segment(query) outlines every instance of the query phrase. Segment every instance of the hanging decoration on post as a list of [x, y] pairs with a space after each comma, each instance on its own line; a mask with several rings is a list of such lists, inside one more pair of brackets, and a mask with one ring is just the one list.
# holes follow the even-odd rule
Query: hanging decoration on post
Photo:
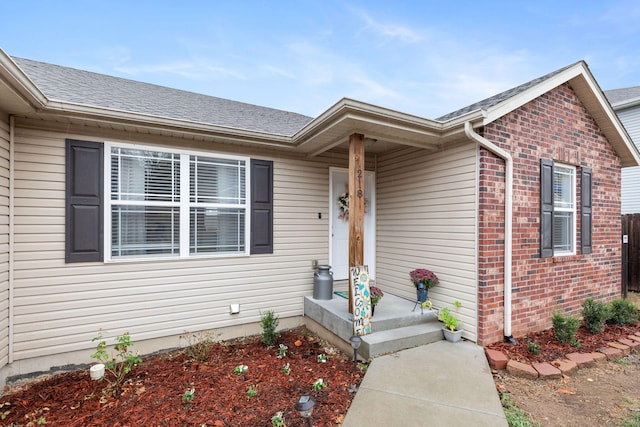
[[372, 326], [371, 315], [371, 298], [369, 282], [368, 266], [355, 266], [350, 268], [350, 277], [352, 297], [353, 328], [354, 336], [361, 336], [371, 333]]

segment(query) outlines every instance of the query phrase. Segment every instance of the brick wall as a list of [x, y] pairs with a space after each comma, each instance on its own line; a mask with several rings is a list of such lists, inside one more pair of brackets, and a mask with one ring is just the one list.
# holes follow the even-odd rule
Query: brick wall
[[[513, 217], [512, 335], [517, 338], [531, 332], [550, 328], [553, 311], [560, 309], [579, 316], [582, 301], [588, 297], [606, 302], [621, 295], [620, 202], [620, 188], [621, 174], [619, 159], [597, 125], [568, 84], [564, 84], [485, 127], [482, 132], [484, 137], [512, 154], [514, 164]], [[479, 224], [479, 344], [484, 345], [502, 340], [504, 335], [503, 323], [504, 200], [505, 161], [482, 149], [480, 155]], [[540, 258], [540, 161], [541, 157], [576, 166], [577, 256]], [[580, 254], [580, 166], [593, 168], [593, 254]]]

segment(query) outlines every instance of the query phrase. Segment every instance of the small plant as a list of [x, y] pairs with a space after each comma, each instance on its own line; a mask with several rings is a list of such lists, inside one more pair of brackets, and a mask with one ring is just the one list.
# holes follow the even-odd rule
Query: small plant
[[273, 427], [286, 427], [286, 424], [283, 415], [282, 411], [278, 411], [271, 419], [271, 422]]
[[189, 389], [191, 390], [186, 390], [182, 397], [182, 402], [185, 403], [193, 401], [195, 397], [195, 389], [193, 388]]
[[528, 341], [527, 344], [527, 348], [530, 353], [534, 355], [538, 355], [539, 354], [541, 349], [540, 344], [534, 341]]
[[425, 300], [427, 301], [422, 302], [422, 308], [432, 309], [433, 305], [432, 301], [429, 299]]
[[616, 363], [620, 364], [624, 366], [629, 366], [631, 363], [629, 359], [627, 358], [617, 358], [613, 360]]
[[557, 311], [552, 315], [552, 321], [555, 338], [560, 342], [569, 342], [572, 344], [577, 343], [576, 336], [577, 331], [580, 325], [580, 322], [578, 318], [570, 315], [565, 315], [564, 313]]
[[258, 392], [257, 387], [253, 385], [248, 387], [247, 392], [246, 392], [248, 397], [250, 398], [254, 397], [258, 395]]
[[289, 375], [291, 371], [290, 364], [288, 363], [287, 362], [281, 370], [285, 375]]
[[611, 315], [609, 321], [609, 322], [617, 325], [621, 325], [632, 324], [637, 322], [640, 315], [638, 308], [630, 301], [625, 299], [618, 299], [611, 301], [610, 306]]
[[326, 363], [328, 359], [327, 358], [326, 354], [321, 354], [317, 355], [317, 362], [320, 363]]
[[279, 345], [278, 356], [276, 356], [280, 359], [285, 358], [288, 350], [288, 348], [286, 345], [282, 344]]
[[115, 352], [115, 356], [110, 356], [106, 349], [107, 347], [106, 342], [103, 338], [101, 329], [98, 335], [91, 341], [98, 341], [95, 353], [91, 354], [91, 357], [104, 364], [106, 370], [109, 374], [108, 380], [108, 386], [103, 389], [103, 393], [115, 395], [119, 392], [126, 376], [136, 364], [141, 362], [142, 360], [138, 355], [133, 353], [130, 349], [134, 345], [128, 332], [126, 332], [122, 335], [115, 338], [116, 344], [114, 347]]
[[540, 424], [533, 420], [525, 413], [521, 409], [517, 407], [514, 401], [506, 394], [500, 395], [501, 401], [507, 421], [509, 426], [528, 427], [540, 427]]
[[181, 340], [185, 340], [187, 344], [186, 349], [186, 354], [191, 358], [196, 360], [201, 363], [206, 362], [216, 341], [213, 334], [204, 332], [198, 333], [191, 333], [186, 331], [180, 337]]
[[322, 378], [320, 378], [315, 381], [314, 382], [312, 386], [313, 390], [313, 391], [317, 392], [322, 390], [322, 389], [326, 388], [326, 382], [325, 384]]
[[456, 310], [457, 313], [458, 311], [462, 306], [462, 303], [460, 301], [456, 300], [453, 303], [454, 306]]
[[442, 321], [447, 329], [454, 331], [458, 328], [460, 322], [458, 318], [453, 315], [447, 307], [443, 307], [445, 308], [440, 309], [438, 315], [438, 320]]
[[248, 370], [248, 366], [246, 365], [239, 365], [234, 368], [234, 374], [241, 375], [247, 372]]
[[608, 306], [602, 302], [596, 301], [588, 297], [582, 304], [582, 315], [585, 323], [585, 327], [593, 334], [600, 333], [604, 330], [605, 325], [610, 316], [610, 310]]
[[277, 327], [279, 323], [279, 318], [273, 310], [269, 310], [264, 313], [261, 313], [261, 319], [260, 323], [263, 331], [262, 336], [261, 342], [267, 346], [271, 346], [275, 344], [280, 334], [276, 332]]
[[379, 288], [371, 285], [370, 290], [370, 295], [372, 307], [378, 304], [384, 295], [383, 291]]

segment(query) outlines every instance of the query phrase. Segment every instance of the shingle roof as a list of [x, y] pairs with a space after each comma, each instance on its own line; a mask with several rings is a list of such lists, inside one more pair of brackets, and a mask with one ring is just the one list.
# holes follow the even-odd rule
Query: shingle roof
[[49, 99], [66, 102], [187, 121], [288, 136], [292, 135], [310, 121], [311, 117], [295, 113], [165, 87], [31, 60], [11, 57], [24, 72]]
[[447, 121], [473, 111], [490, 108], [529, 89], [546, 80], [576, 65], [578, 63], [574, 63], [557, 70], [508, 90], [465, 107], [437, 118], [438, 121]]
[[607, 98], [612, 105], [635, 99], [640, 99], [640, 86], [631, 87], [609, 90], [604, 92]]

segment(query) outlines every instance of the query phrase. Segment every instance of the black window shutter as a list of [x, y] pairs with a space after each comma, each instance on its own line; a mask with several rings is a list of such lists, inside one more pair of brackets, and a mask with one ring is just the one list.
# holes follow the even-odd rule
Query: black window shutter
[[552, 160], [545, 159], [541, 159], [540, 176], [540, 189], [541, 205], [540, 228], [540, 254], [542, 258], [553, 257], [553, 212], [554, 208], [553, 191], [553, 170], [554, 164]]
[[584, 167], [581, 170], [581, 254], [588, 254], [592, 253], [592, 169]]
[[65, 263], [81, 262], [103, 261], [103, 144], [95, 142], [82, 141], [66, 139], [66, 208], [65, 215], [66, 219], [65, 236]]
[[250, 254], [264, 254], [273, 253], [273, 162], [271, 161], [252, 159], [250, 164], [251, 170], [251, 235]]

